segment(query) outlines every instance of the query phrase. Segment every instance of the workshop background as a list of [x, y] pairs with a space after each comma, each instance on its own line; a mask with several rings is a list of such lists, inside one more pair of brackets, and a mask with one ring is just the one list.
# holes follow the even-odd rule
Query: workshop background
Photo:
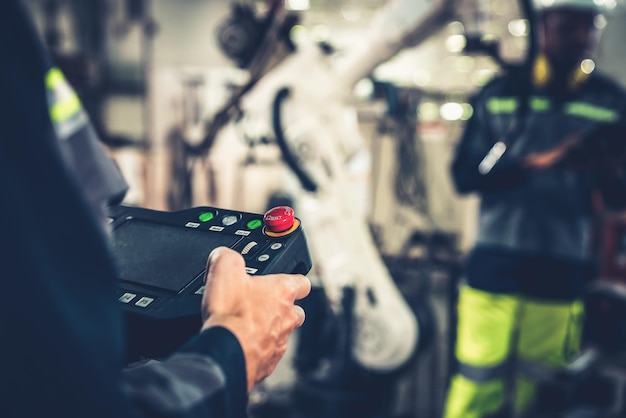
[[[290, 201], [284, 190], [286, 166], [268, 123], [247, 109], [270, 107], [259, 92], [243, 105], [252, 80], [270, 74], [300, 45], [315, 43], [325, 50], [326, 59], [340, 61], [361, 45], [375, 26], [371, 22], [392, 0], [238, 0], [27, 0], [39, 29], [56, 60], [79, 95], [101, 137], [131, 186], [124, 203], [160, 210], [175, 210], [205, 205], [262, 213], [273, 203]], [[501, 69], [501, 62], [521, 62], [525, 57], [529, 27], [516, 1], [508, 0], [414, 0], [433, 14], [419, 24], [420, 30], [389, 57], [384, 57], [353, 86], [343, 108], [357, 127], [371, 159], [356, 165], [358, 194], [355, 210], [365, 210], [371, 234], [398, 289], [420, 318], [420, 349], [404, 369], [386, 380], [394, 387], [386, 417], [439, 417], [452, 362], [455, 294], [462, 277], [462, 258], [474, 240], [477, 197], [460, 197], [454, 192], [448, 172], [451, 155], [466, 120], [471, 116], [470, 96]], [[602, 34], [598, 48], [586, 63], [588, 70], [602, 70], [626, 85], [626, 55], [621, 44], [626, 36], [626, 5], [618, 0], [611, 16], [596, 20]], [[273, 375], [251, 395], [251, 415], [258, 417], [293, 416], [291, 391], [298, 377], [292, 367], [294, 344]], [[281, 23], [278, 35], [290, 41], [264, 45], [262, 25], [269, 16]], [[325, 79], [302, 71], [289, 77], [309, 87], [310, 94], [324, 90]], [[258, 58], [249, 65], [252, 53], [265, 54], [264, 61]], [[312, 106], [323, 107], [323, 99], [311, 100]]]

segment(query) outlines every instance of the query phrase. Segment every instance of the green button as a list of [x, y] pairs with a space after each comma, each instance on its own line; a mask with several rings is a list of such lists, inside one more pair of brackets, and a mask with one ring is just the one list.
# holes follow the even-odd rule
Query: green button
[[213, 219], [214, 217], [214, 213], [212, 212], [203, 212], [198, 217], [201, 222], [207, 222]]
[[255, 219], [250, 221], [246, 224], [246, 225], [248, 229], [253, 230], [258, 228], [262, 225], [262, 221], [259, 219]]

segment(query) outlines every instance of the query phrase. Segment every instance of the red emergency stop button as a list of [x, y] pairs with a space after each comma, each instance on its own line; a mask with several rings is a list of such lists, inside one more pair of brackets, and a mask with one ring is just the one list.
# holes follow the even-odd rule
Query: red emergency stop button
[[277, 233], [284, 232], [293, 227], [295, 218], [294, 215], [294, 210], [288, 206], [277, 206], [266, 212], [263, 218], [263, 221], [266, 227], [267, 231]]

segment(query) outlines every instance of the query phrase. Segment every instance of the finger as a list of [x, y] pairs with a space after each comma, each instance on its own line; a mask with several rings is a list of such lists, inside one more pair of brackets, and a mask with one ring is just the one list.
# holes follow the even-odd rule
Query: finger
[[282, 283], [291, 291], [293, 296], [293, 300], [298, 300], [302, 299], [307, 296], [310, 292], [311, 288], [311, 282], [306, 276], [298, 274], [289, 274], [287, 275], [282, 275], [281, 278]]
[[210, 254], [207, 260], [207, 268], [206, 266], [207, 273], [205, 276], [205, 282], [207, 277], [212, 275], [219, 276], [221, 275], [230, 276], [235, 272], [245, 271], [245, 262], [242, 255], [239, 253], [226, 247], [216, 247]]
[[300, 327], [304, 324], [306, 315], [304, 309], [300, 306], [296, 305], [295, 304], [293, 308], [296, 316], [296, 323], [295, 328], [299, 328]]

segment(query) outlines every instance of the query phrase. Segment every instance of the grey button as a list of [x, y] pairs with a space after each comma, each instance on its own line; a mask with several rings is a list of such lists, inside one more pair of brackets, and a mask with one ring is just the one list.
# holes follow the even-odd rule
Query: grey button
[[131, 301], [138, 295], [135, 294], [126, 292], [121, 296], [120, 296], [118, 300], [121, 302], [125, 303], [129, 303]]
[[238, 216], [234, 215], [227, 215], [222, 218], [222, 224], [226, 226], [229, 226], [235, 224], [238, 220], [239, 219]]
[[135, 304], [135, 306], [144, 307], [144, 308], [151, 304], [154, 300], [153, 298], [147, 297], [141, 297]]
[[269, 247], [273, 250], [277, 250], [281, 248], [282, 248], [282, 243], [274, 243]]
[[203, 295], [205, 288], [204, 284], [203, 286], [202, 286], [196, 290], [195, 294], [202, 295]]
[[247, 274], [253, 274], [257, 272], [258, 270], [259, 269], [248, 267], [245, 268]]
[[262, 262], [266, 261], [271, 257], [267, 254], [263, 254], [261, 255], [256, 259], [261, 262]]

